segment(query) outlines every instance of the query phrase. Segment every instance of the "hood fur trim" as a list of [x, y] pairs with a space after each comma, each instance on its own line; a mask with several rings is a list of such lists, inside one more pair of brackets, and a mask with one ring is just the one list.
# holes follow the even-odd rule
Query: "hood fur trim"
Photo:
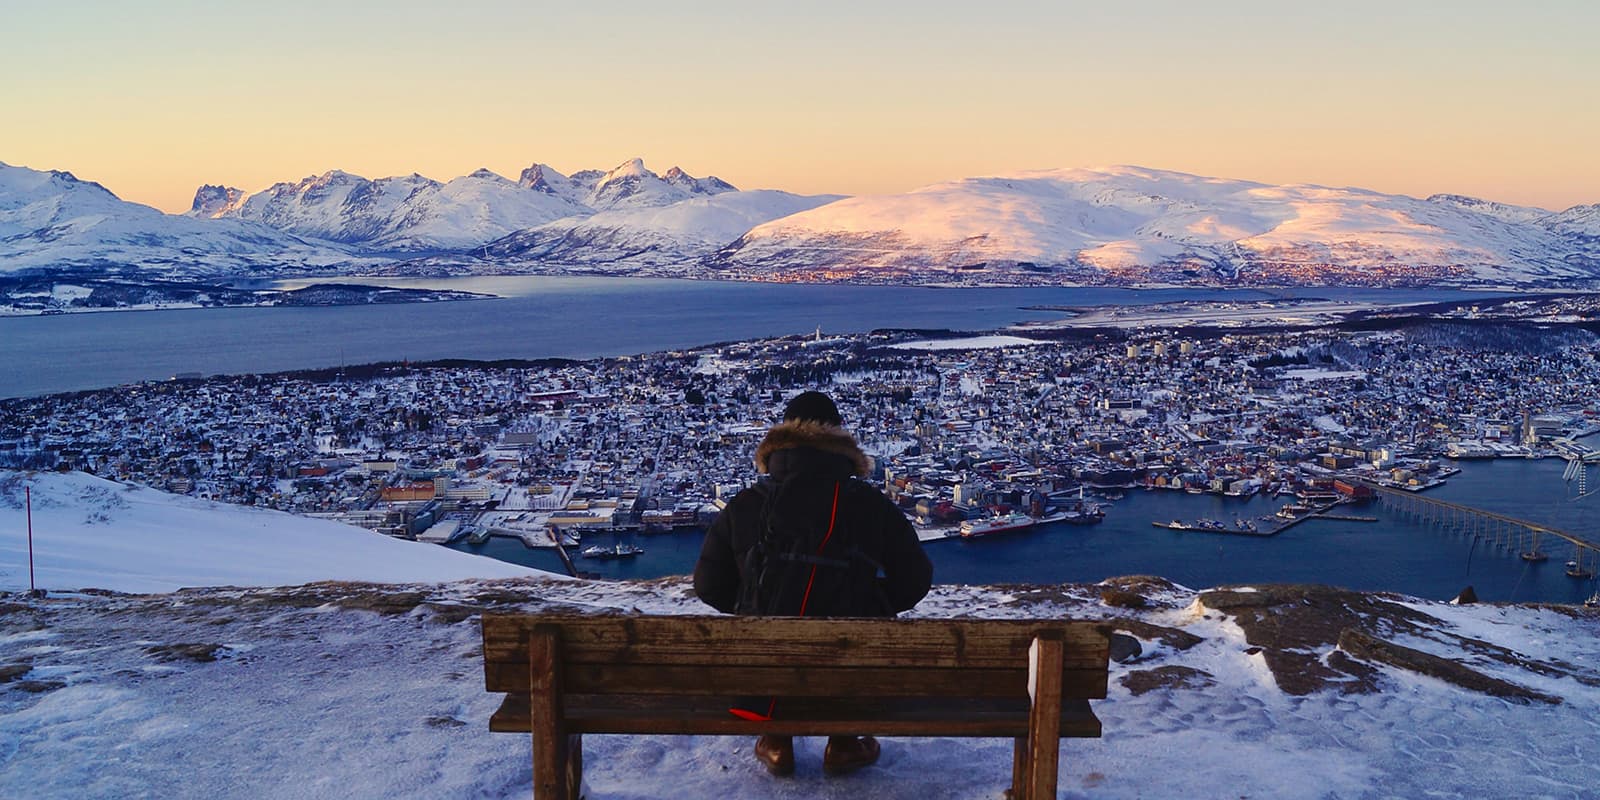
[[795, 420], [781, 423], [771, 428], [756, 450], [754, 461], [759, 472], [767, 474], [770, 455], [780, 450], [806, 447], [847, 457], [852, 463], [855, 475], [865, 478], [872, 472], [872, 460], [860, 448], [853, 436], [841, 427], [810, 420]]

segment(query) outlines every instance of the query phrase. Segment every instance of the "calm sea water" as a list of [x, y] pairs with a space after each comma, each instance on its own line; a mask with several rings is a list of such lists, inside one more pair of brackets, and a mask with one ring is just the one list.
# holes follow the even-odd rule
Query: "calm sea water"
[[[98, 313], [0, 319], [0, 398], [99, 388], [193, 372], [208, 374], [258, 373], [401, 360], [591, 357], [632, 354], [736, 340], [822, 331], [830, 333], [862, 332], [878, 328], [987, 330], [1023, 321], [1059, 318], [1059, 313], [1022, 310], [1030, 305], [1135, 305], [1191, 299], [1260, 300], [1270, 294], [1255, 291], [1044, 288], [963, 289], [771, 284], [644, 279], [526, 277], [362, 280], [370, 284], [474, 291], [502, 295], [490, 300], [376, 306], [208, 309]], [[1344, 299], [1429, 300], [1478, 295], [1469, 293], [1345, 289], [1275, 291], [1269, 295]]]
[[[1389, 590], [1426, 598], [1449, 599], [1470, 584], [1484, 600], [1578, 603], [1597, 590], [1595, 582], [1570, 579], [1562, 570], [1570, 548], [1548, 540], [1541, 545], [1552, 557], [1542, 564], [1529, 564], [1470, 536], [1418, 525], [1380, 504], [1354, 508], [1345, 513], [1379, 517], [1379, 523], [1310, 520], [1269, 538], [1158, 529], [1151, 522], [1209, 517], [1225, 521], [1269, 515], [1288, 499], [1242, 499], [1135, 490], [1111, 506], [1103, 524], [1085, 527], [1055, 525], [975, 540], [944, 540], [926, 544], [939, 583], [1049, 583], [1095, 581], [1114, 576], [1152, 573], [1195, 588], [1231, 583], [1311, 582], [1364, 590]], [[1571, 502], [1561, 478], [1563, 461], [1512, 460], [1462, 463], [1463, 472], [1429, 494], [1557, 527], [1592, 540], [1600, 539], [1595, 504], [1600, 498]], [[633, 560], [605, 561], [578, 559], [580, 568], [613, 578], [650, 578], [691, 573], [704, 533], [690, 531], [667, 534], [586, 535], [584, 545], [628, 540], [647, 551]], [[479, 547], [459, 542], [456, 548], [555, 572], [564, 570], [553, 550], [525, 548], [518, 540], [494, 538]]]

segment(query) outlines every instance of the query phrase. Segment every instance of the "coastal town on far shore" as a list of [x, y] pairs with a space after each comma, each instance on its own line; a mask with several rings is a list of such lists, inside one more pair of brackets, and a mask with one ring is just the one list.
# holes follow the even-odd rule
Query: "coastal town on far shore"
[[[442, 543], [507, 535], [531, 547], [579, 544], [585, 532], [703, 527], [732, 494], [756, 480], [753, 450], [794, 392], [818, 387], [832, 395], [875, 466], [869, 479], [904, 509], [925, 539], [996, 532], [1043, 522], [1097, 523], [1124, 491], [1288, 495], [1278, 519], [1287, 521], [1382, 486], [1420, 492], [1449, 478], [1452, 460], [1497, 457], [1593, 459], [1596, 451], [1577, 440], [1600, 430], [1600, 350], [1590, 329], [1502, 317], [1503, 325], [1444, 318], [1408, 325], [1201, 333], [1156, 325], [1126, 329], [1054, 329], [941, 339], [905, 332], [840, 335], [811, 334], [633, 356], [515, 367], [381, 366], [266, 376], [187, 377], [110, 389], [0, 401], [0, 468], [74, 470], [225, 502], [338, 520], [399, 537]], [[1594, 319], [1589, 300], [1559, 323]], [[616, 549], [587, 554], [615, 558], [633, 554]], [[1237, 532], [1254, 533], [1256, 523], [1239, 521]]]

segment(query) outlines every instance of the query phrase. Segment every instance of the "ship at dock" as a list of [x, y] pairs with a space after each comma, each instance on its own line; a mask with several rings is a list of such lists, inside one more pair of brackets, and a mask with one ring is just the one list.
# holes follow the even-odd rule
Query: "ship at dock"
[[1025, 529], [1033, 526], [1037, 523], [1034, 518], [1024, 514], [1013, 512], [1006, 514], [987, 518], [980, 520], [969, 520], [962, 523], [959, 528], [959, 535], [967, 538]]

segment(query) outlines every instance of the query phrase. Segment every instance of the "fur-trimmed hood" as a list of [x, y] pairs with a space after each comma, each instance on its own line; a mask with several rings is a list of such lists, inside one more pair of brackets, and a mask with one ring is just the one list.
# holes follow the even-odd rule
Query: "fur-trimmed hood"
[[759, 473], [769, 473], [769, 457], [777, 451], [803, 447], [843, 456], [851, 461], [856, 477], [868, 477], [872, 470], [872, 460], [861, 449], [854, 437], [841, 427], [809, 420], [793, 420], [781, 423], [771, 428], [756, 450], [754, 461]]

